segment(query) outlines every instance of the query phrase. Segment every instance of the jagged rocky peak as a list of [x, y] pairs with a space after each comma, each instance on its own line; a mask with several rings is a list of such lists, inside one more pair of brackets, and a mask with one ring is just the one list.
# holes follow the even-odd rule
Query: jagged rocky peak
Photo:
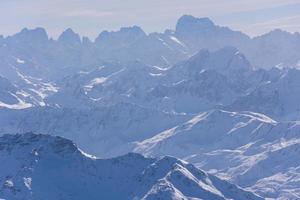
[[125, 33], [123, 34], [127, 33], [128, 34], [141, 35], [145, 36], [146, 34], [142, 29], [141, 27], [137, 26], [133, 26], [129, 27], [123, 27], [120, 29], [120, 33]]
[[[218, 61], [218, 58], [222, 59], [223, 58], [228, 62], [223, 66], [227, 69], [236, 70], [252, 70], [253, 68], [250, 63], [247, 59], [237, 48], [231, 46], [227, 46], [219, 50], [214, 53], [214, 60]], [[217, 63], [217, 65], [221, 65], [221, 63]]]
[[45, 29], [40, 27], [36, 27], [38, 28], [32, 29], [25, 28], [21, 30], [22, 31], [11, 37], [12, 38], [16, 38], [23, 41], [34, 42], [34, 41], [39, 42], [47, 41], [48, 39], [48, 35]]
[[189, 15], [183, 15], [178, 21], [176, 25], [176, 31], [177, 35], [178, 33], [197, 32], [203, 30], [210, 29], [215, 27], [215, 24], [208, 18], [197, 18], [193, 16]]
[[113, 31], [109, 32], [110, 31], [104, 31], [99, 34], [95, 41], [97, 42], [101, 42], [107, 40], [134, 40], [141, 37], [145, 37], [146, 35], [146, 33], [138, 26], [132, 26], [130, 27], [122, 27], [121, 29], [117, 31]]
[[239, 52], [237, 48], [229, 46], [220, 49], [216, 51], [210, 51], [206, 49], [201, 50], [190, 58], [190, 59], [185, 62], [185, 65], [189, 66], [190, 68], [207, 69], [211, 69], [216, 70], [222, 72], [226, 72], [226, 70], [235, 71], [245, 71], [252, 70], [252, 66], [243, 54]]
[[79, 35], [80, 34], [75, 33], [71, 28], [66, 29], [60, 36], [59, 35], [58, 41], [64, 43], [75, 44], [79, 44], [81, 43], [81, 39]]

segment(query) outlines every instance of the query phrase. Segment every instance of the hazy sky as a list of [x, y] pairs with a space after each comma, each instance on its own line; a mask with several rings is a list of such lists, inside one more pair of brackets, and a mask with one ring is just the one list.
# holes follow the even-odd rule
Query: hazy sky
[[69, 27], [82, 35], [88, 36], [92, 38], [96, 37], [102, 30], [115, 30], [122, 26], [140, 25], [147, 32], [162, 31], [168, 28], [174, 29], [177, 19], [184, 14], [190, 14], [199, 17], [210, 17], [216, 24], [229, 26], [234, 29], [243, 31], [253, 36], [264, 33], [275, 28], [281, 28], [293, 32], [297, 31], [300, 32], [300, 0], [0, 0], [0, 35], [10, 35], [19, 31], [25, 27], [33, 28], [36, 27], [44, 27], [51, 36], [56, 37], [65, 29]]

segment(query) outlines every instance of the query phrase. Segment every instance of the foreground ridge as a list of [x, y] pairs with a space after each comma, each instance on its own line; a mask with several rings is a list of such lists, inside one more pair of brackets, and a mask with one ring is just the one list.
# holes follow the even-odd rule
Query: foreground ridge
[[59, 137], [30, 133], [25, 134], [7, 135], [0, 137], [0, 162], [2, 163], [0, 167], [0, 198], [8, 199], [12, 200], [17, 199], [127, 199], [181, 199], [237, 199], [241, 200], [246, 199], [263, 199], [253, 194], [243, 190], [236, 186], [204, 172], [190, 164], [172, 157], [164, 157], [156, 159], [152, 158], [146, 158], [138, 154], [130, 153], [119, 157], [108, 159], [99, 159], [89, 156], [78, 149], [74, 143], [69, 140]]

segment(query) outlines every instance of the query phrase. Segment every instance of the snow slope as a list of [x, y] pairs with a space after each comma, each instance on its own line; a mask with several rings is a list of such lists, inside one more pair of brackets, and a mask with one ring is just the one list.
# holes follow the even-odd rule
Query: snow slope
[[298, 120], [300, 112], [300, 97], [299, 93], [300, 83], [300, 69], [284, 69], [277, 72], [279, 76], [273, 79], [262, 84], [257, 88], [248, 94], [236, 100], [232, 105], [228, 106], [228, 109], [235, 110], [250, 110], [255, 112], [259, 112], [271, 116], [276, 119], [288, 121], [289, 120]]
[[103, 157], [109, 157], [124, 154], [132, 149], [132, 143], [143, 140], [154, 135], [151, 135], [159, 132], [183, 122], [189, 118], [189, 115], [170, 113], [145, 108], [132, 104], [124, 103], [120, 103], [110, 106], [88, 109], [59, 108], [47, 107], [34, 107], [30, 109], [25, 109], [12, 112], [10, 109], [0, 109], [0, 130], [1, 134], [6, 133], [24, 133], [30, 131], [41, 133], [59, 135], [71, 139], [88, 152]]
[[38, 135], [31, 133], [27, 133], [22, 135], [5, 135], [0, 138], [0, 159], [1, 163], [0, 170], [0, 197], [6, 199], [73, 199], [165, 199], [163, 200], [171, 199], [175, 200], [188, 199], [227, 199], [252, 200], [261, 198], [234, 185], [206, 173], [200, 170], [192, 165], [172, 157], [163, 157], [158, 159], [146, 158], [138, 154], [128, 154], [120, 157], [109, 159], [98, 159], [86, 154], [79, 149], [70, 141], [63, 138], [45, 135]]
[[152, 137], [137, 144], [135, 151], [149, 156], [172, 155], [193, 163], [197, 166], [202, 168], [220, 177], [230, 180], [239, 185], [250, 189], [265, 197], [279, 199], [297, 199], [300, 194], [298, 190], [299, 186], [298, 178], [299, 174], [298, 169], [300, 165], [296, 155], [299, 150], [299, 133], [300, 127], [298, 122], [277, 122], [266, 116], [258, 113], [248, 112], [231, 112], [220, 110], [213, 110], [213, 111], [201, 113], [184, 123], [159, 133]]

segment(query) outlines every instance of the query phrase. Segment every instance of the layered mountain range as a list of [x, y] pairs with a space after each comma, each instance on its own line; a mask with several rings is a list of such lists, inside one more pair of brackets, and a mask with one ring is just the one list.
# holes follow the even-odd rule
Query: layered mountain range
[[[163, 33], [154, 33], [146, 34], [139, 26], [126, 27], [114, 32], [104, 31], [93, 41], [85, 37], [81, 37], [71, 29], [67, 29], [56, 40], [49, 38], [44, 28], [26, 29], [12, 36], [0, 38], [0, 135], [30, 132], [61, 136], [73, 140], [84, 151], [102, 158], [108, 159], [131, 152], [136, 152], [148, 157], [170, 155], [189, 162], [209, 172], [208, 176], [221, 178], [248, 190], [263, 198], [284, 199], [300, 199], [299, 164], [297, 157], [300, 141], [299, 129], [300, 111], [300, 72], [299, 68], [300, 54], [300, 34], [277, 30], [252, 38], [243, 33], [216, 25], [209, 18], [197, 18], [185, 15], [178, 20], [175, 30], [167, 30]], [[202, 189], [195, 189], [195, 193], [174, 185], [182, 183], [164, 182], [156, 183], [161, 177], [140, 191], [136, 199], [157, 199], [157, 195], [167, 195], [166, 199], [210, 198], [196, 195]], [[49, 136], [27, 134], [24, 138], [20, 135], [3, 137], [3, 145], [17, 138], [21, 140], [28, 138], [36, 145], [30, 138], [37, 138], [43, 140], [56, 140]], [[152, 165], [159, 160], [128, 154], [141, 162], [144, 167]], [[212, 182], [222, 198], [242, 199], [232, 196], [227, 196]], [[31, 195], [29, 190], [19, 189], [16, 195]], [[75, 160], [90, 160], [76, 152]], [[183, 161], [173, 161], [187, 170]], [[93, 193], [94, 187], [87, 186], [85, 191]], [[5, 195], [12, 195], [11, 190], [7, 189]], [[111, 160], [102, 160], [103, 163], [116, 162]], [[135, 198], [126, 193], [126, 199]], [[51, 150], [45, 150], [45, 154], [52, 154]], [[125, 190], [133, 195], [137, 191]], [[112, 193], [125, 194], [123, 190]], [[103, 188], [110, 188], [111, 181]], [[134, 173], [140, 173], [142, 169], [136, 169]], [[79, 173], [77, 167], [72, 173]], [[61, 193], [65, 197], [71, 193]], [[130, 159], [127, 155], [121, 159]], [[84, 178], [76, 181], [88, 181]], [[34, 192], [37, 198], [43, 198]], [[81, 161], [92, 163], [97, 161]], [[99, 164], [85, 164], [95, 166]]]

